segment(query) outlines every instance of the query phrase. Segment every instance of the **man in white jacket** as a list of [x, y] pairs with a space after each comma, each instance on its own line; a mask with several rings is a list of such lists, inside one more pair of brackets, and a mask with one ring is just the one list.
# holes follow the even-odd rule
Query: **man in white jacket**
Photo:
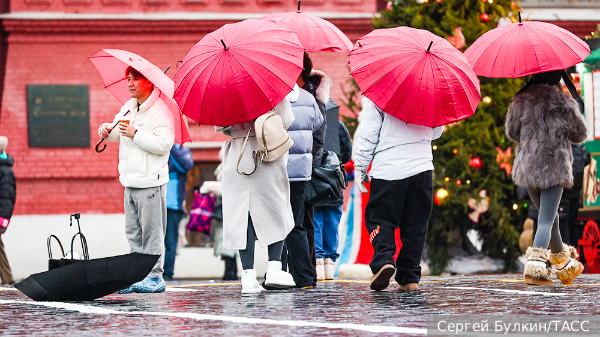
[[[126, 71], [128, 86], [132, 99], [126, 102], [114, 119], [112, 123], [103, 123], [98, 130], [100, 136], [110, 141], [119, 141], [119, 178], [124, 188], [125, 231], [132, 252], [156, 255], [161, 255], [150, 273], [145, 279], [118, 293], [144, 292], [163, 292], [166, 287], [163, 277], [164, 245], [167, 212], [166, 207], [166, 185], [169, 180], [168, 159], [175, 138], [173, 122], [169, 109], [160, 97], [161, 91], [135, 69], [129, 67]], [[123, 119], [129, 122], [120, 122], [113, 131], [112, 126]]]
[[[427, 229], [427, 225], [432, 209], [432, 182], [433, 160], [431, 141], [440, 137], [442, 133], [442, 127], [432, 128], [404, 122], [382, 111], [371, 100], [365, 100], [361, 114], [360, 134], [355, 155], [355, 184], [361, 193], [368, 193], [363, 181], [369, 183], [368, 166], [372, 162], [370, 174], [372, 178], [370, 198], [365, 210], [365, 222], [374, 250], [374, 254], [370, 266], [374, 275], [371, 281], [371, 289], [378, 291], [384, 290], [389, 284], [391, 276], [395, 273], [399, 291], [416, 291], [421, 277], [420, 261], [423, 253]], [[395, 262], [393, 257], [396, 250], [394, 231], [399, 228], [402, 247]]]

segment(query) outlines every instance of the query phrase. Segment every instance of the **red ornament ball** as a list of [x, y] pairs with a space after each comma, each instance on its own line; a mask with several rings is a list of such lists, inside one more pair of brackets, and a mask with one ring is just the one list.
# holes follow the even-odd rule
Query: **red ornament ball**
[[386, 7], [387, 10], [392, 10], [392, 1], [388, 1]]
[[480, 15], [480, 18], [483, 23], [484, 21], [484, 23], [489, 21], [489, 15], [486, 13], [484, 13]]
[[470, 162], [470, 167], [479, 170], [483, 169], [482, 168], [482, 161], [477, 157], [473, 157]]

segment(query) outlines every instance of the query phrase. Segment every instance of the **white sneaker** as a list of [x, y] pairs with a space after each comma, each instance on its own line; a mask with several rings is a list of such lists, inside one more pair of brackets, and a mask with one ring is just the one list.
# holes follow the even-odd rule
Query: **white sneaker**
[[242, 284], [242, 293], [244, 294], [255, 293], [259, 293], [264, 290], [258, 282], [256, 278], [256, 269], [248, 269], [242, 271], [242, 276], [241, 280]]
[[324, 259], [322, 258], [316, 258], [316, 273], [317, 281], [321, 281], [326, 279], [325, 274], [324, 263]]
[[334, 266], [334, 261], [330, 258], [325, 258], [324, 261], [324, 272], [325, 280], [333, 280], [334, 278], [335, 269]]
[[296, 286], [296, 285], [291, 274], [282, 270], [282, 265], [281, 261], [268, 261], [267, 264], [266, 278], [264, 284], [267, 286], [278, 288], [288, 288]]

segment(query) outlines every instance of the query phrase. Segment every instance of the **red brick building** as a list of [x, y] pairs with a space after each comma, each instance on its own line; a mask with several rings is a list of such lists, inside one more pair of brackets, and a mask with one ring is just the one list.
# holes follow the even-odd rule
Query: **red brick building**
[[[103, 48], [123, 49], [139, 54], [163, 69], [172, 66], [167, 75], [173, 78], [177, 61], [182, 60], [186, 52], [206, 34], [225, 24], [277, 12], [296, 11], [296, 0], [4, 0], [0, 6], [2, 33], [0, 40], [0, 90], [2, 94], [0, 117], [0, 134], [9, 137], [8, 151], [15, 159], [14, 169], [18, 186], [15, 214], [123, 213], [122, 189], [117, 174], [117, 144], [109, 144], [105, 152], [98, 154], [93, 150], [97, 140], [97, 128], [102, 122], [111, 121], [121, 104], [104, 88], [98, 73], [87, 58]], [[28, 88], [32, 85], [86, 85], [89, 99], [89, 132], [89, 144], [81, 147], [47, 146], [43, 144], [31, 145], [30, 128], [34, 120], [28, 113]], [[376, 9], [375, 0], [303, 0], [301, 10], [313, 14], [329, 19], [354, 41], [372, 30], [371, 19]], [[218, 162], [218, 150], [225, 137], [215, 133], [213, 127], [196, 125], [190, 120], [193, 143], [190, 144], [197, 166], [192, 175], [200, 180], [209, 178]], [[336, 53], [318, 53], [313, 55], [314, 66], [325, 71], [335, 80], [331, 98], [339, 102], [343, 97], [341, 86], [348, 80], [347, 55]], [[39, 131], [43, 133], [44, 125], [38, 125]]]

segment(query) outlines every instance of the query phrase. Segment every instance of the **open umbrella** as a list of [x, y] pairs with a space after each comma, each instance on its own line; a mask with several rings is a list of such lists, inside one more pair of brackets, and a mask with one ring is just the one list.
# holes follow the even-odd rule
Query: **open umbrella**
[[175, 98], [184, 114], [201, 124], [221, 126], [227, 126], [252, 120], [276, 106], [292, 89], [303, 67], [303, 48], [295, 33], [291, 30], [273, 22], [251, 19], [232, 24], [228, 24], [205, 36], [188, 52], [175, 76]]
[[300, 7], [301, 1], [298, 1], [298, 8], [297, 12], [280, 13], [266, 16], [258, 20], [266, 20], [276, 22], [286, 26], [296, 33], [302, 45], [307, 52], [338, 52], [349, 53], [352, 48], [352, 43], [348, 37], [339, 29], [334, 25], [328, 21], [312, 15], [308, 15], [300, 12]]
[[472, 115], [481, 99], [478, 79], [464, 56], [446, 40], [427, 31], [406, 27], [375, 30], [358, 40], [350, 55], [351, 73], [364, 95], [384, 111], [408, 123], [434, 127], [459, 121]]
[[106, 88], [123, 104], [131, 99], [127, 85], [127, 79], [125, 75], [125, 71], [127, 67], [131, 66], [143, 75], [161, 91], [161, 97], [168, 107], [172, 114], [174, 119], [175, 135], [175, 142], [182, 144], [191, 140], [187, 119], [181, 113], [177, 104], [173, 98], [174, 88], [174, 82], [159, 68], [139, 55], [124, 50], [112, 49], [102, 49], [100, 52], [88, 58], [91, 61], [98, 71]]
[[36, 301], [88, 301], [105, 296], [126, 288], [139, 281], [143, 280], [151, 270], [160, 256], [136, 253], [131, 253], [125, 255], [96, 259], [80, 260], [65, 266], [57, 268], [44, 272], [31, 275], [24, 280], [14, 285], [22, 293]]
[[590, 48], [584, 41], [568, 31], [551, 23], [532, 21], [521, 22], [519, 13], [519, 22], [509, 24], [490, 30], [477, 39], [464, 53], [477, 75], [495, 78], [517, 78], [537, 73], [565, 69], [583, 61], [590, 53]]

